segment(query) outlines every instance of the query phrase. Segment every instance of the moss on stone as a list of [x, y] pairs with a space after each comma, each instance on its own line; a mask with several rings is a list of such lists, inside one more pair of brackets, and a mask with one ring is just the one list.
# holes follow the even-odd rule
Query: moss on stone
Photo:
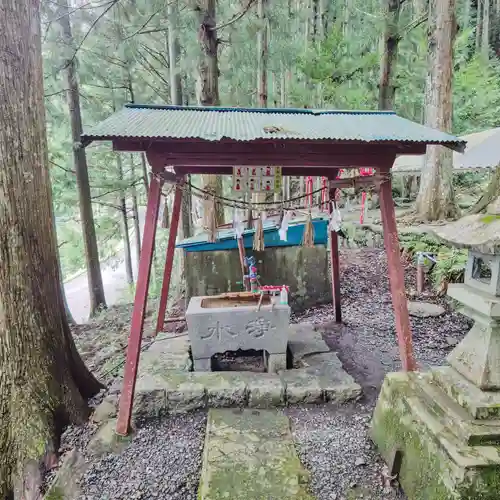
[[482, 216], [480, 220], [480, 221], [485, 224], [490, 224], [499, 220], [500, 220], [500, 215], [490, 214]]
[[203, 467], [198, 496], [199, 500], [259, 500], [267, 498], [289, 500], [313, 500], [307, 489], [309, 474], [303, 467], [296, 453], [290, 431], [288, 419], [282, 413], [266, 410], [227, 410], [210, 410], [204, 454]]
[[486, 454], [482, 453], [480, 448], [456, 446], [456, 454], [465, 460], [477, 461], [478, 466], [457, 464], [442, 443], [447, 441], [452, 447], [456, 440], [446, 423], [446, 418], [439, 418], [432, 425], [432, 414], [442, 414], [442, 409], [438, 413], [426, 399], [426, 411], [430, 411], [428, 418], [419, 410], [417, 393], [411, 382], [413, 375], [399, 373], [387, 375], [378, 401], [372, 423], [372, 438], [386, 460], [390, 459], [392, 453], [399, 449], [404, 455], [399, 480], [409, 500], [468, 500], [473, 498], [479, 500], [491, 500], [500, 498], [500, 462], [492, 461], [492, 466], [484, 466]]
[[459, 498], [463, 499], [486, 500], [498, 500], [500, 497], [500, 467], [496, 466], [484, 468], [478, 470], [478, 473], [469, 478], [466, 484], [460, 486], [458, 489]]
[[50, 488], [44, 497], [44, 500], [65, 500], [64, 490], [59, 486], [55, 484], [50, 487]]

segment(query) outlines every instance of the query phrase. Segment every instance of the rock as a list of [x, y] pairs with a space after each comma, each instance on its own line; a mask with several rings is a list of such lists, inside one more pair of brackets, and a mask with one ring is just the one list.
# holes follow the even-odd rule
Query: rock
[[154, 343], [145, 351], [141, 355], [139, 364], [141, 373], [146, 373], [154, 375], [162, 375], [164, 371], [169, 370], [185, 371], [189, 372], [192, 368], [192, 362], [189, 353], [189, 342], [187, 337], [173, 337], [163, 333], [156, 338]]
[[329, 352], [330, 350], [322, 337], [321, 333], [315, 330], [314, 325], [307, 323], [290, 324], [289, 331], [289, 339], [288, 346], [292, 354], [295, 361], [300, 361], [306, 356], [313, 354]]
[[410, 315], [412, 316], [424, 318], [429, 317], [434, 317], [439, 316], [445, 313], [445, 309], [439, 305], [426, 302], [414, 301], [408, 301], [408, 310]]
[[206, 407], [207, 401], [205, 386], [197, 379], [197, 373], [177, 372], [171, 371], [165, 373], [164, 379], [166, 384], [167, 410], [171, 413], [181, 413]]
[[144, 373], [137, 379], [133, 405], [133, 412], [134, 416], [138, 416], [157, 417], [166, 412], [167, 406], [167, 401], [165, 383], [159, 377]]
[[269, 408], [284, 405], [285, 401], [285, 387], [280, 378], [276, 375], [260, 374], [249, 374], [247, 383], [248, 397], [248, 406], [254, 408]]
[[308, 374], [301, 370], [291, 370], [281, 372], [280, 376], [286, 388], [286, 400], [288, 404], [313, 404], [322, 402], [323, 398], [323, 392], [316, 376]]
[[446, 339], [446, 343], [450, 346], [457, 346], [460, 341], [456, 337], [450, 336], [446, 336], [445, 341]]
[[294, 370], [299, 373], [303, 372], [309, 375], [316, 377], [322, 391], [325, 400], [331, 402], [342, 403], [359, 397], [361, 393], [361, 388], [347, 372], [343, 369], [342, 365], [335, 352], [329, 352], [307, 356], [304, 360], [304, 364], [309, 365], [302, 369]]
[[80, 479], [88, 468], [88, 465], [83, 455], [75, 449], [72, 449], [63, 457], [61, 465], [58, 470], [55, 477], [44, 498], [48, 500], [72, 500], [80, 497], [82, 493], [78, 483]]
[[366, 460], [364, 458], [360, 457], [357, 457], [355, 461], [355, 466], [362, 466], [366, 465]]
[[116, 423], [116, 419], [111, 419], [98, 429], [98, 430], [91, 439], [87, 447], [87, 451], [94, 456], [100, 456], [109, 453], [120, 453], [129, 443], [132, 438], [133, 433], [127, 436], [121, 436], [115, 433]]
[[119, 397], [115, 394], [106, 396], [103, 400], [95, 409], [91, 417], [91, 421], [98, 423], [104, 422], [112, 418], [116, 417], [117, 413]]
[[247, 390], [246, 377], [239, 372], [209, 372], [207, 373], [199, 373], [197, 379], [204, 384], [207, 395], [207, 402], [209, 407], [213, 408], [237, 406], [246, 406]]

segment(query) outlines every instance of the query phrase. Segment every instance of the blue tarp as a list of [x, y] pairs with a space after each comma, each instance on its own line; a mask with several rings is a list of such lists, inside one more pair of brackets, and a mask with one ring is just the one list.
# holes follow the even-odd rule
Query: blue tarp
[[[237, 243], [234, 229], [231, 228], [227, 229], [219, 230], [216, 243], [208, 243], [208, 238], [206, 232], [182, 241], [177, 244], [175, 248], [182, 248], [187, 252], [198, 252], [237, 249]], [[287, 234], [287, 241], [280, 240], [278, 231], [279, 227], [273, 222], [268, 222], [264, 223], [264, 241], [265, 247], [273, 247], [296, 246], [301, 245], [305, 224], [303, 221], [289, 224]], [[313, 220], [314, 232], [314, 241], [316, 245], [321, 244], [326, 244], [328, 239], [327, 231], [328, 219], [317, 219]], [[252, 249], [253, 245], [253, 241], [254, 229], [244, 230], [243, 237], [243, 241], [245, 249]]]

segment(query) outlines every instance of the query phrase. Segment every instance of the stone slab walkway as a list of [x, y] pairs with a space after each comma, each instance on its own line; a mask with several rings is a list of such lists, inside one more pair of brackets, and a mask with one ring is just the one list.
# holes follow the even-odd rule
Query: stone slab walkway
[[210, 409], [208, 418], [203, 460], [203, 465], [198, 495], [199, 500], [313, 500], [308, 491], [309, 474], [303, 467], [296, 453], [292, 437], [288, 418], [279, 411], [273, 410], [227, 409]]

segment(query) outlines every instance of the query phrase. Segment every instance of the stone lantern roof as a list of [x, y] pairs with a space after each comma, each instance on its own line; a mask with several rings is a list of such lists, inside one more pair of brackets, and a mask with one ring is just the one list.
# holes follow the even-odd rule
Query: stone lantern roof
[[457, 248], [465, 248], [486, 255], [500, 255], [500, 195], [488, 206], [485, 213], [471, 215], [467, 215], [458, 220], [451, 223], [433, 228], [433, 232], [437, 238]]

